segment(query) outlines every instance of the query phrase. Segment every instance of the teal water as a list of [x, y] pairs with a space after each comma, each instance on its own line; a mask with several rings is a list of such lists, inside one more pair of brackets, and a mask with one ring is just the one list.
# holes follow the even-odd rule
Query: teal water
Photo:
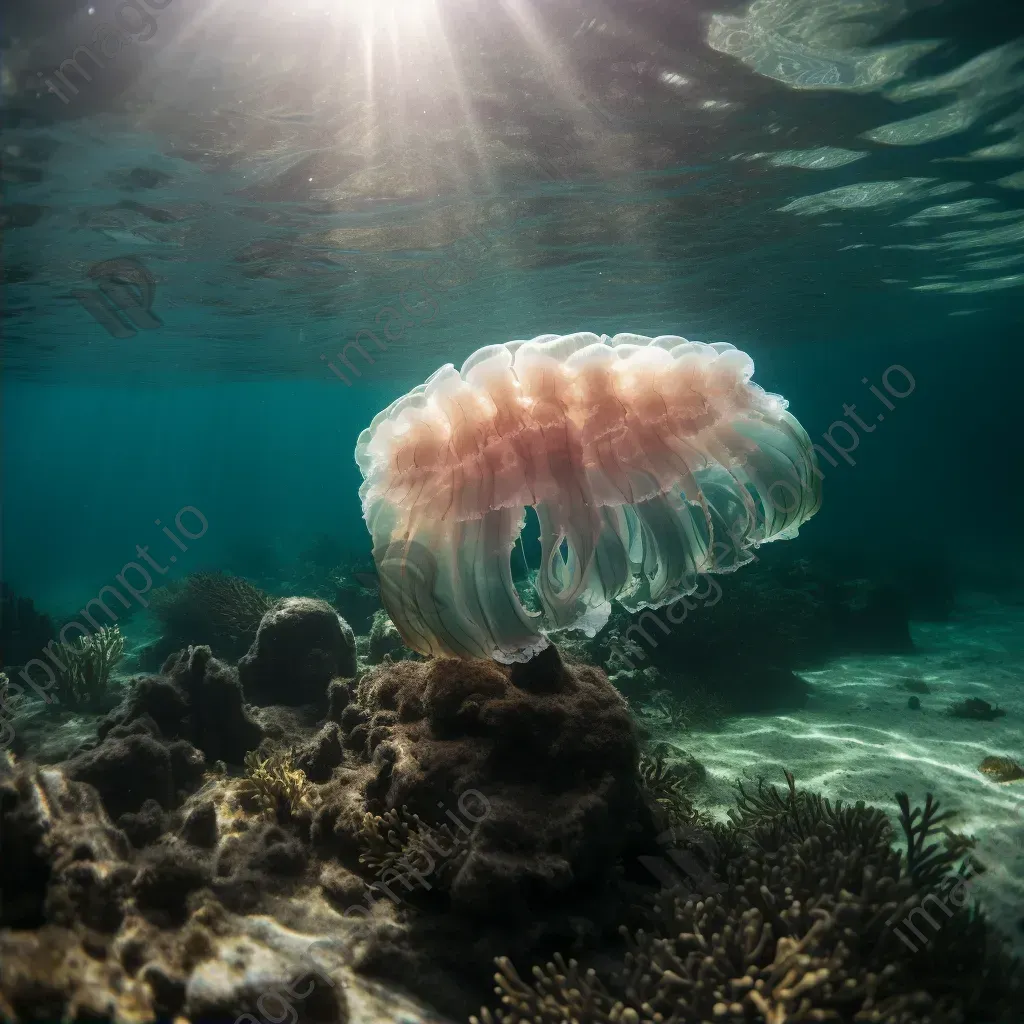
[[[852, 938], [851, 974], [884, 971], [895, 1002], [916, 991], [914, 1007], [870, 1017], [896, 1024], [1014, 1024], [1022, 996], [996, 968], [998, 943], [1024, 955], [1024, 556], [1020, 381], [1024, 372], [1024, 5], [1015, 0], [15, 0], [0, 31], [3, 259], [0, 556], [0, 1020], [34, 1021], [73, 1005], [86, 1019], [254, 1020], [253, 999], [297, 967], [297, 940], [327, 942], [348, 996], [310, 1019], [370, 1024], [464, 1020], [490, 998], [493, 955], [507, 952], [524, 978], [560, 950], [609, 971], [667, 881], [649, 868], [670, 836], [730, 887], [732, 935], [749, 935], [739, 896], [761, 890], [733, 866], [775, 856], [770, 893], [797, 935], [833, 897], [808, 855], [803, 804], [736, 812], [737, 790], [796, 774], [801, 792], [881, 808], [861, 832], [820, 823], [816, 835], [848, 858], [863, 931]], [[517, 634], [511, 589], [539, 616], [555, 605], [541, 585], [542, 513], [533, 512], [497, 585], [494, 533], [464, 531], [463, 563], [432, 589], [401, 591], [415, 573], [375, 567], [353, 452], [373, 417], [448, 363], [458, 367], [484, 346], [584, 331], [728, 343], [751, 355], [757, 385], [786, 399], [816, 452], [821, 508], [733, 574], [724, 568], [690, 603], [615, 604], [595, 638], [552, 628], [558, 657]], [[475, 818], [468, 885], [457, 855], [399, 910], [385, 906], [360, 968], [350, 918], [396, 854], [371, 833], [408, 800], [421, 816], [469, 793], [467, 778], [496, 798], [498, 822]], [[875, 938], [887, 891], [871, 872], [882, 862], [899, 876], [899, 915], [964, 872], [996, 938], [986, 947], [969, 912], [932, 925], [921, 958]], [[886, 860], [903, 841], [895, 792], [919, 806], [935, 795], [949, 814], [919, 833], [943, 848], [933, 877]], [[203, 988], [229, 954], [203, 946], [209, 921], [231, 911], [224, 935], [250, 943], [259, 969], [216, 1003]], [[753, 1004], [708, 997], [699, 1014], [670, 983], [672, 1021], [805, 1019]], [[64, 625], [105, 616], [120, 629], [61, 651], [75, 670], [37, 658]], [[428, 515], [408, 564], [421, 573], [459, 563]], [[270, 759], [302, 776], [302, 796], [252, 796]], [[109, 987], [50, 968], [36, 941], [45, 924], [55, 957], [108, 973]], [[653, 496], [647, 507], [670, 541], [684, 518], [696, 550], [712, 515], [672, 518]], [[512, 668], [419, 657], [480, 652], [525, 654]], [[106, 674], [75, 676], [103, 644], [123, 642]], [[635, 518], [601, 569], [641, 548]], [[547, 565], [567, 574], [576, 550], [560, 535]], [[780, 931], [750, 956], [768, 977]], [[806, 447], [769, 435], [780, 463]], [[756, 480], [738, 494], [770, 516]], [[832, 996], [815, 990], [812, 1013], [830, 1013]], [[853, 1022], [862, 990], [833, 1019]], [[42, 702], [43, 671], [63, 696]]]
[[[815, 439], [843, 414], [843, 403], [878, 403], [867, 390], [891, 364], [905, 365], [919, 385], [905, 404], [835, 468], [827, 483], [829, 514], [814, 539], [879, 547], [1021, 557], [1016, 530], [998, 540], [962, 503], [981, 481], [995, 508], [1018, 496], [1012, 421], [1024, 267], [1024, 127], [1019, 116], [1021, 43], [1009, 4], [987, 4], [982, 18], [963, 3], [697, 4], [588, 17], [586, 3], [535, 11], [512, 3], [486, 16], [466, 4], [384, 4], [373, 22], [346, 5], [238, 13], [227, 3], [205, 11], [176, 0], [90, 78], [63, 99], [47, 89], [65, 56], [117, 13], [98, 4], [50, 24], [28, 11], [12, 14], [6, 79], [4, 385], [5, 467], [3, 578], [50, 608], [69, 608], [115, 570], [158, 519], [192, 503], [212, 522], [189, 567], [214, 566], [240, 537], [289, 549], [324, 531], [362, 548], [352, 445], [372, 414], [449, 360], [457, 365], [479, 346], [551, 331], [667, 333], [734, 344], [754, 356], [759, 383], [786, 396]], [[98, 287], [109, 260], [141, 267], [152, 277], [151, 322], [138, 329]], [[113, 337], [81, 297], [90, 295], [124, 324]]]

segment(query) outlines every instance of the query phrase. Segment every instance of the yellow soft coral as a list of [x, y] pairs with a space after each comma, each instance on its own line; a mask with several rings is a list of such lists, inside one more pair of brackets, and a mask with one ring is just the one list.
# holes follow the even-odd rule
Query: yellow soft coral
[[271, 813], [281, 820], [310, 815], [316, 796], [310, 783], [302, 770], [295, 768], [289, 754], [278, 752], [262, 759], [256, 751], [251, 751], [245, 758], [247, 776], [238, 788], [241, 795], [258, 803], [264, 812]]

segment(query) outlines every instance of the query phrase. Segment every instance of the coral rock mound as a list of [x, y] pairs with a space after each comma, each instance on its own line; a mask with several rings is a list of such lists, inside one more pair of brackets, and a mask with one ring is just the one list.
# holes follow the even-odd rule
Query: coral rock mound
[[248, 653], [239, 660], [238, 667], [247, 699], [260, 704], [325, 705], [327, 685], [334, 677], [350, 677], [356, 674], [354, 634], [348, 625], [327, 602], [315, 598], [290, 597], [279, 600], [264, 614], [254, 642]]
[[622, 851], [631, 825], [643, 816], [635, 776], [639, 748], [627, 707], [602, 671], [588, 667], [565, 667], [552, 647], [530, 663], [509, 668], [488, 662], [441, 659], [425, 663], [407, 661], [379, 666], [361, 681], [354, 701], [341, 714], [346, 749], [359, 749], [370, 762], [364, 786], [364, 806], [377, 815], [395, 809], [450, 828], [460, 847], [457, 866], [440, 882], [449, 892], [453, 910], [494, 920], [533, 913], [602, 892]]

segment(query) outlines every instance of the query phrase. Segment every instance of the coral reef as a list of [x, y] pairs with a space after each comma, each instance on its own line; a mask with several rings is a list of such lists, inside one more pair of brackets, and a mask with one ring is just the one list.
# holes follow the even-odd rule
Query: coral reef
[[[335, 720], [328, 720], [313, 737], [293, 751], [294, 767], [302, 771], [311, 782], [322, 783], [329, 781], [334, 769], [343, 763], [344, 757], [340, 726]], [[335, 681], [335, 686], [342, 681]]]
[[335, 677], [353, 677], [356, 673], [355, 640], [351, 628], [327, 602], [313, 598], [290, 597], [281, 599], [271, 606], [262, 617], [251, 649], [237, 664], [243, 687], [250, 700], [263, 704], [308, 705], [325, 706], [328, 682]]
[[374, 613], [369, 635], [368, 660], [371, 664], [380, 664], [387, 655], [396, 658], [410, 654], [399, 632], [386, 613], [381, 609], [377, 609]]
[[255, 638], [262, 617], [272, 603], [272, 599], [245, 579], [220, 572], [196, 572], [181, 580], [156, 589], [150, 595], [150, 609], [161, 625], [162, 636], [145, 655], [145, 668], [156, 668], [174, 651], [192, 645], [208, 645], [218, 657], [233, 661], [245, 653]]
[[[483, 1011], [476, 1024], [583, 1024], [691, 1024], [698, 1021], [874, 1021], [895, 1024], [962, 1024], [982, 1020], [1009, 1021], [1023, 994], [1018, 967], [1008, 959], [980, 913], [966, 906], [970, 867], [959, 850], [943, 849], [934, 841], [946, 818], [930, 798], [923, 809], [911, 810], [906, 794], [897, 794], [907, 851], [905, 858], [893, 846], [888, 815], [861, 803], [846, 807], [797, 790], [790, 775], [785, 793], [759, 783], [756, 793], [741, 791], [726, 844], [726, 830], [711, 870], [724, 885], [714, 896], [692, 896], [670, 890], [661, 894], [645, 930], [624, 933], [628, 947], [617, 969], [599, 972], [560, 957], [533, 972], [533, 985], [522, 980], [508, 958], [499, 958], [496, 990], [504, 1009]], [[923, 950], [905, 937], [902, 927], [920, 938]], [[930, 922], [934, 932], [921, 933], [922, 918]], [[949, 920], [929, 915], [939, 905]]]
[[407, 865], [413, 873], [421, 876], [432, 874], [437, 885], [446, 890], [450, 889], [452, 880], [468, 854], [468, 849], [447, 822], [437, 827], [428, 824], [404, 806], [399, 810], [389, 810], [383, 815], [365, 813], [359, 831], [359, 839], [362, 850], [358, 862], [380, 877]]
[[[980, 870], [972, 839], [952, 831], [953, 820], [931, 798], [918, 810], [900, 793], [898, 813], [906, 854], [896, 849], [889, 816], [874, 807], [834, 804], [796, 787], [741, 786], [728, 823], [713, 821], [696, 804], [706, 772], [692, 756], [668, 742], [643, 742], [628, 704], [600, 669], [563, 660], [553, 645], [528, 663], [388, 658], [356, 679], [350, 632], [325, 603], [301, 598], [270, 609], [242, 669], [217, 660], [208, 646], [188, 646], [167, 659], [160, 675], [136, 676], [88, 743], [50, 768], [0, 753], [0, 1018], [19, 1024], [36, 1020], [305, 1020], [330, 1022], [430, 1018], [406, 991], [457, 1017], [487, 1001], [493, 954], [499, 950], [499, 1009], [482, 1011], [482, 1021], [596, 1024], [748, 1024], [826, 1020], [864, 1024], [1004, 1024], [1020, 996], [1019, 982], [984, 917], [962, 897]], [[544, 964], [527, 979], [512, 964]], [[663, 678], [653, 671], [644, 677], [656, 691]]]
[[[638, 743], [626, 705], [599, 669], [564, 667], [553, 648], [534, 664], [507, 669], [484, 663], [402, 661], [380, 666], [358, 682], [335, 679], [325, 691], [330, 718], [314, 732], [299, 714], [271, 740], [249, 715], [236, 672], [202, 647], [182, 651], [168, 662], [163, 676], [137, 678], [119, 707], [100, 723], [98, 740], [52, 770], [8, 762], [0, 796], [5, 927], [32, 930], [0, 932], [0, 1014], [17, 1021], [77, 1014], [145, 1019], [218, 1013], [234, 1019], [267, 993], [260, 962], [277, 964], [271, 975], [290, 981], [302, 972], [301, 950], [266, 947], [275, 913], [312, 929], [308, 941], [359, 927], [346, 942], [360, 972], [394, 979], [460, 1013], [483, 998], [489, 951], [518, 933], [513, 949], [523, 955], [576, 935], [609, 932], [635, 897], [617, 870], [634, 843], [654, 851], [653, 824], [636, 771]], [[236, 751], [251, 742], [247, 778], [235, 779], [212, 760]], [[239, 964], [254, 961], [230, 986], [212, 970], [218, 958]], [[346, 1013], [340, 987], [332, 988], [326, 1018], [343, 1020]], [[66, 815], [67, 838], [52, 846], [60, 831], [38, 815]]]
[[22, 665], [38, 656], [55, 637], [53, 622], [48, 616], [37, 611], [31, 599], [17, 596], [6, 582], [0, 584], [0, 667]]
[[[404, 661], [375, 668], [361, 679], [354, 699], [341, 713], [344, 746], [368, 762], [361, 810], [356, 818], [345, 818], [327, 798], [316, 828], [324, 840], [338, 839], [337, 829], [363, 831], [365, 810], [381, 816], [397, 808], [431, 823], [438, 818], [438, 804], [455, 801], [466, 792], [482, 793], [487, 812], [464, 839], [470, 849], [464, 866], [453, 879], [448, 893], [453, 906], [473, 915], [500, 919], [510, 914], [528, 914], [531, 901], [599, 887], [611, 871], [624, 826], [638, 814], [638, 795], [633, 776], [640, 750], [625, 702], [598, 669], [564, 667], [551, 647], [546, 664], [520, 674], [489, 663], [444, 659], [426, 663]], [[511, 860], [506, 844], [516, 832], [516, 859]]]
[[326, 893], [344, 893], [353, 914], [389, 901], [398, 908], [405, 932], [397, 938], [378, 935], [362, 949], [359, 969], [409, 985], [451, 1013], [468, 1013], [467, 993], [476, 990], [486, 972], [484, 950], [512, 935], [522, 951], [588, 933], [610, 932], [635, 896], [617, 872], [621, 858], [632, 859], [632, 848], [656, 852], [655, 825], [635, 772], [640, 750], [628, 707], [601, 671], [588, 666], [565, 666], [552, 646], [531, 663], [508, 668], [483, 661], [436, 660], [386, 663], [368, 672], [355, 687], [331, 683], [332, 715], [340, 720], [346, 762], [321, 789], [323, 799], [312, 830], [316, 847], [370, 882], [369, 890], [353, 898], [350, 884], [330, 873], [323, 882]]
[[108, 710], [120, 695], [111, 685], [111, 673], [124, 657], [124, 639], [117, 626], [100, 628], [93, 634], [82, 637], [72, 643], [56, 644], [52, 657], [57, 662], [56, 687], [57, 706], [79, 710]]
[[236, 671], [212, 658], [209, 648], [203, 647], [182, 652], [165, 666], [166, 675], [135, 678], [121, 705], [99, 722], [96, 741], [90, 742], [60, 766], [67, 779], [89, 783], [98, 790], [109, 813], [116, 818], [129, 816], [123, 826], [138, 837], [149, 835], [161, 820], [152, 803], [165, 812], [177, 808], [202, 779], [207, 767], [218, 760], [241, 764], [247, 751], [259, 745], [264, 732], [246, 710]]
[[207, 798], [197, 797], [177, 834], [166, 833], [161, 844], [138, 852], [112, 823], [93, 788], [67, 779], [58, 771], [13, 763], [9, 756], [0, 755], [0, 832], [4, 840], [4, 857], [0, 861], [0, 963], [0, 1018], [16, 1022], [44, 1020], [235, 1020], [245, 1013], [278, 1015], [278, 1008], [301, 1004], [305, 1020], [342, 1024], [349, 1018], [345, 989], [321, 949], [315, 957], [307, 952], [318, 936], [301, 937], [263, 919], [242, 916], [266, 895], [292, 888], [307, 866], [303, 847], [277, 826], [219, 829], [217, 810]]
[[691, 799], [692, 790], [705, 776], [706, 770], [696, 759], [679, 751], [667, 744], [659, 744], [649, 753], [642, 753], [639, 761], [638, 776], [644, 793], [650, 800], [650, 807], [658, 824], [669, 829], [695, 825], [701, 818]]
[[215, 659], [209, 647], [190, 647], [167, 660], [161, 676], [142, 676], [134, 679], [120, 706], [111, 712], [98, 726], [98, 737], [102, 742], [117, 727], [126, 728], [140, 721], [149, 722], [157, 734], [171, 740], [185, 740], [202, 751], [208, 761], [242, 764], [247, 752], [258, 746], [263, 737], [263, 730], [246, 708], [237, 670]]
[[67, 779], [90, 783], [99, 792], [111, 816], [139, 811], [147, 800], [153, 800], [163, 809], [175, 808], [202, 778], [204, 763], [202, 753], [185, 740], [167, 740], [149, 723], [139, 721], [128, 727], [115, 727], [97, 747], [77, 753], [61, 765]]
[[245, 758], [246, 776], [238, 790], [240, 796], [254, 801], [262, 811], [284, 824], [301, 817], [310, 818], [313, 812], [313, 800], [315, 796], [303, 770], [295, 768], [289, 755], [278, 752], [262, 759], [254, 750]]

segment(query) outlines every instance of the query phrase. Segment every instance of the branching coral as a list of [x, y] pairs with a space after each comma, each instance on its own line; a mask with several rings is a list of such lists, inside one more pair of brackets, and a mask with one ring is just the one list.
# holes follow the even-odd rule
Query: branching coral
[[190, 645], [208, 645], [217, 656], [235, 658], [246, 652], [255, 637], [263, 615], [272, 604], [271, 598], [245, 579], [219, 572], [199, 572], [190, 575], [182, 581], [154, 590], [150, 596], [151, 610], [161, 623], [166, 646], [171, 650]]
[[698, 815], [687, 792], [705, 769], [690, 757], [683, 772], [668, 763], [663, 750], [657, 749], [653, 755], [641, 753], [638, 771], [641, 784], [649, 795], [665, 825], [672, 827], [696, 822]]
[[77, 709], [100, 709], [108, 702], [111, 695], [111, 674], [124, 655], [124, 639], [117, 626], [100, 628], [96, 633], [81, 638], [71, 644], [58, 644], [55, 648], [54, 660], [58, 663], [56, 694], [60, 705]]
[[495, 976], [496, 991], [506, 1009], [493, 1015], [487, 1008], [482, 1009], [480, 1018], [471, 1017], [472, 1024], [507, 1024], [511, 1022], [529, 1024], [642, 1024], [637, 1011], [611, 996], [593, 970], [581, 970], [576, 960], [570, 960], [567, 964], [561, 954], [555, 954], [554, 962], [533, 970], [534, 983], [532, 987], [521, 979], [507, 957], [496, 959], [499, 971]]
[[376, 874], [383, 874], [400, 866], [418, 873], [431, 873], [441, 888], [445, 888], [465, 857], [467, 848], [445, 823], [438, 828], [425, 822], [404, 805], [400, 810], [392, 809], [381, 815], [365, 814], [357, 836], [363, 849], [359, 857], [359, 862]]
[[[924, 809], [911, 810], [905, 794], [897, 795], [908, 852], [906, 858], [892, 846], [892, 830], [883, 811], [860, 804], [850, 807], [799, 791], [788, 772], [786, 792], [759, 783], [756, 793], [741, 790], [729, 830], [733, 842], [721, 845], [713, 869], [722, 886], [715, 895], [699, 896], [664, 890], [645, 930], [632, 934], [623, 929], [628, 949], [619, 969], [601, 977], [561, 958], [534, 972], [533, 985], [525, 984], [507, 960], [498, 960], [497, 992], [505, 1008], [481, 1014], [481, 1024], [693, 1024], [706, 1021], [776, 1024], [819, 1021], [928, 1024], [1007, 1019], [1020, 995], [1020, 977], [979, 914], [953, 897], [958, 882], [963, 882], [962, 850], [944, 850], [935, 842], [947, 817], [929, 796]], [[901, 925], [921, 936], [925, 950], [906, 941]], [[931, 918], [924, 908], [942, 900], [945, 917]], [[916, 930], [922, 916], [935, 926], [928, 936]]]
[[683, 732], [694, 728], [709, 729], [719, 725], [725, 713], [725, 703], [706, 686], [695, 685], [685, 692], [678, 693], [667, 690], [657, 690], [650, 695], [649, 704], [644, 707], [644, 711], [654, 710], [655, 716], [644, 715], [648, 718], [655, 718], [660, 726], [670, 732]]
[[920, 887], [936, 888], [946, 879], [956, 863], [964, 858], [962, 844], [941, 844], [930, 840], [950, 831], [945, 825], [953, 816], [952, 812], [940, 812], [940, 805], [931, 794], [927, 795], [924, 809], [917, 808], [911, 809], [908, 794], [900, 792], [895, 795], [900, 808], [900, 822], [907, 841], [906, 863], [909, 874]]
[[258, 803], [264, 812], [272, 815], [282, 822], [311, 815], [313, 811], [316, 795], [304, 772], [294, 767], [290, 755], [280, 751], [262, 759], [257, 751], [251, 751], [245, 758], [247, 774], [239, 787], [239, 794]]

